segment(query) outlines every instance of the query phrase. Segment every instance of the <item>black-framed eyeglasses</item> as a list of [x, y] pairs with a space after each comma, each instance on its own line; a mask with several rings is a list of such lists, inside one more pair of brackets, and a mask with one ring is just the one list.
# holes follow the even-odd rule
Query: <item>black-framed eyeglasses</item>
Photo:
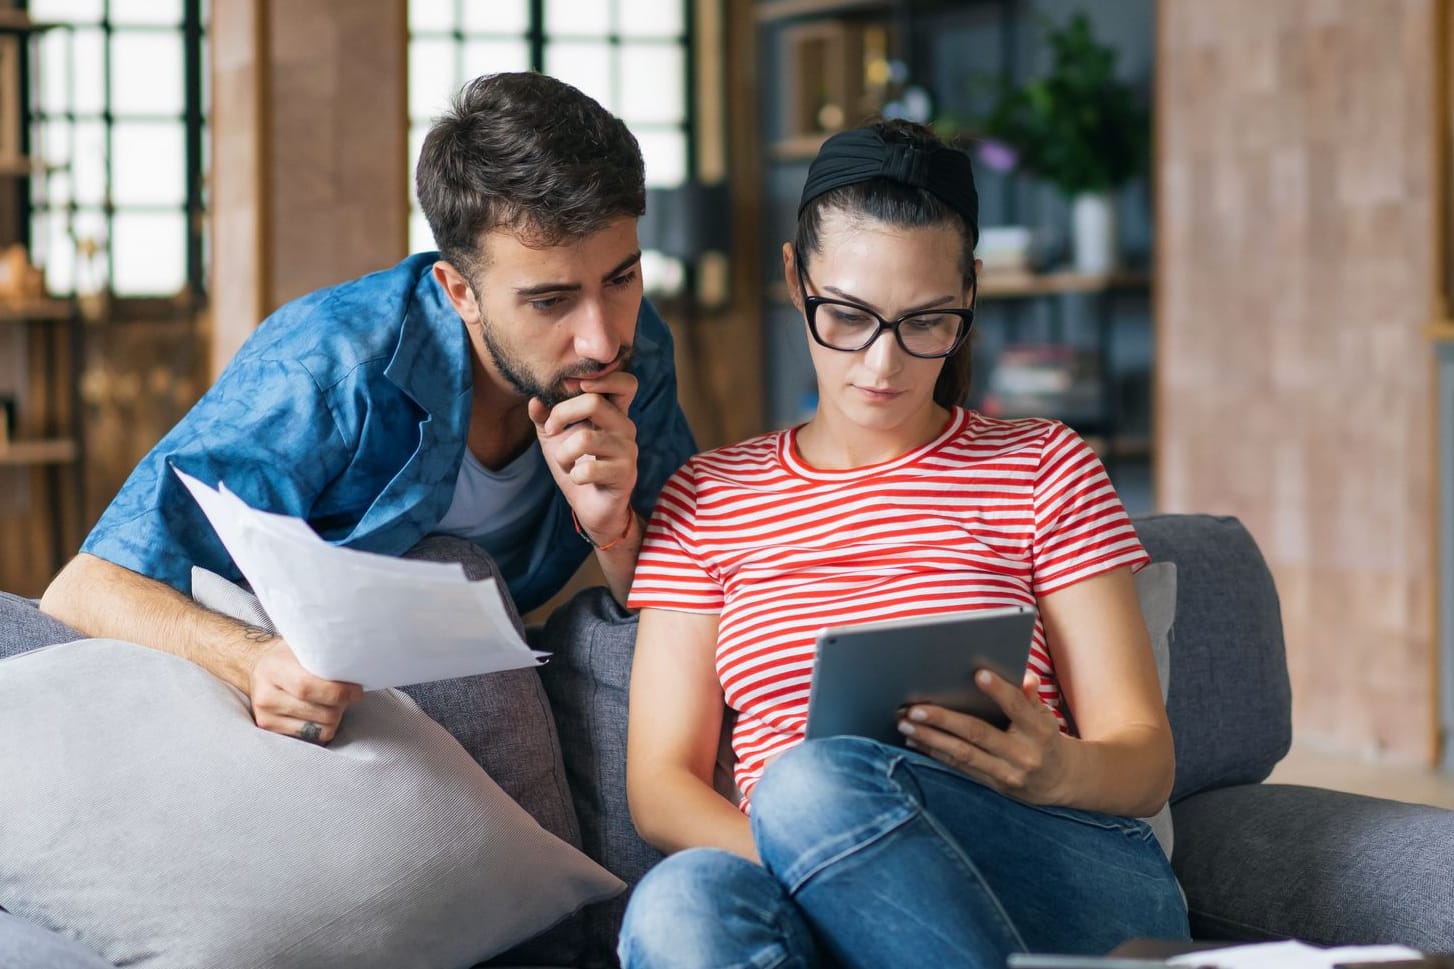
[[886, 320], [870, 309], [852, 302], [809, 295], [801, 257], [796, 255], [795, 264], [801, 288], [808, 327], [815, 341], [826, 348], [846, 352], [855, 352], [868, 348], [884, 330], [892, 331], [900, 347], [911, 356], [925, 359], [946, 358], [958, 349], [971, 330], [974, 313], [972, 308], [928, 309], [905, 314], [892, 321]]

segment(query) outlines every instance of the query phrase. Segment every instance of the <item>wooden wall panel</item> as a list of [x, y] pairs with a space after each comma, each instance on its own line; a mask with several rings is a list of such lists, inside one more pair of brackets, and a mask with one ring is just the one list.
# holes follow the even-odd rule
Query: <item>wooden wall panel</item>
[[55, 563], [50, 515], [58, 489], [53, 488], [49, 468], [0, 467], [0, 591], [31, 597], [39, 597], [55, 570]]
[[81, 389], [86, 432], [86, 453], [84, 480], [86, 529], [97, 520], [141, 458], [171, 429], [204, 392], [209, 382], [205, 342], [198, 337], [206, 324], [181, 311], [170, 313], [158, 313], [91, 331], [87, 344], [86, 367]]
[[1267, 555], [1280, 590], [1294, 693], [1295, 734], [1301, 742], [1429, 762], [1434, 755], [1432, 480], [1430, 351], [1422, 333], [1435, 311], [1435, 0], [1164, 0], [1159, 7], [1157, 67], [1157, 495], [1163, 510], [1238, 515]]
[[407, 3], [403, 0], [275, 0], [269, 3], [270, 50], [268, 183], [270, 300], [277, 305], [319, 288], [393, 265], [406, 255], [409, 188], [407, 137]]
[[407, 253], [406, 0], [214, 0], [211, 38], [214, 66], [214, 152], [213, 371], [218, 373], [264, 316], [283, 303], [313, 290], [393, 265]]

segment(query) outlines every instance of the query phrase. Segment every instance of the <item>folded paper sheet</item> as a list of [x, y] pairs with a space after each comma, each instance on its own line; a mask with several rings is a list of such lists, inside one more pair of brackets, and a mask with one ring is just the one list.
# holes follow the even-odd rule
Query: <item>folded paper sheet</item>
[[406, 560], [329, 545], [300, 519], [253, 509], [220, 484], [216, 489], [174, 468], [198, 503], [279, 632], [308, 671], [326, 679], [358, 683], [368, 690], [538, 665], [546, 655], [531, 650], [514, 627], [494, 580], [469, 581], [459, 564]]

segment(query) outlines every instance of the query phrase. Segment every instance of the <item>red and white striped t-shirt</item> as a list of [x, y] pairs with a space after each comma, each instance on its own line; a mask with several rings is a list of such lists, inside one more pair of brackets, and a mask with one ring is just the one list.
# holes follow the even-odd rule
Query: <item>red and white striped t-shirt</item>
[[[943, 431], [929, 443], [888, 462], [842, 471], [809, 467], [796, 453], [796, 429], [776, 432], [695, 456], [666, 483], [648, 527], [629, 600], [630, 607], [720, 614], [716, 664], [727, 704], [738, 713], [732, 737], [738, 785], [746, 800], [769, 760], [803, 739], [817, 632], [826, 626], [1035, 603], [1037, 598], [1118, 567], [1140, 568], [1149, 561], [1098, 458], [1076, 434], [1059, 422], [1038, 419], [1003, 421], [957, 407]], [[1065, 725], [1058, 685], [1042, 627], [1037, 620], [1029, 664], [1042, 678], [1041, 698]]]

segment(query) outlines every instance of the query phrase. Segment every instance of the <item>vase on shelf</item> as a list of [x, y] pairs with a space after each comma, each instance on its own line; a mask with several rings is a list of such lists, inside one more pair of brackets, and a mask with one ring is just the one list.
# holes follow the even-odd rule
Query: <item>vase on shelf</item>
[[1116, 271], [1118, 262], [1118, 231], [1115, 198], [1110, 191], [1078, 193], [1072, 200], [1072, 254], [1074, 270], [1086, 274], [1106, 274]]

